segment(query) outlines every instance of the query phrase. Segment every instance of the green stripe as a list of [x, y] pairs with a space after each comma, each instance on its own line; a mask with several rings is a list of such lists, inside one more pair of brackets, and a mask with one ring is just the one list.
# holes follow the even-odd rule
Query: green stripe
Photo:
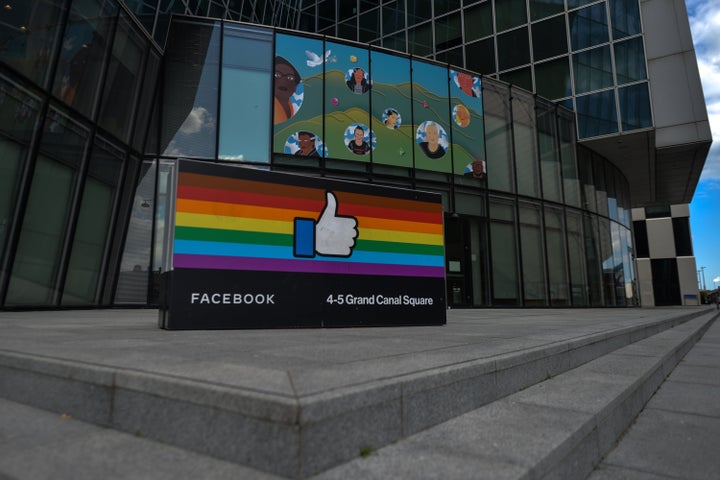
[[[293, 235], [282, 234], [215, 229], [175, 226], [175, 238], [183, 240], [206, 241], [215, 242], [283, 246], [293, 247]], [[443, 246], [394, 242], [364, 240], [357, 239], [356, 249], [361, 251], [430, 255], [442, 256], [444, 252]]]
[[378, 241], [366, 240], [358, 239], [356, 249], [366, 251], [396, 253], [431, 255], [443, 256], [444, 250], [443, 246], [434, 245], [418, 244], [394, 242]]
[[232, 230], [212, 229], [176, 226], [175, 235], [177, 239], [203, 241], [208, 241], [230, 243], [240, 243], [283, 246], [293, 246], [293, 236], [284, 234], [257, 232], [253, 232]]

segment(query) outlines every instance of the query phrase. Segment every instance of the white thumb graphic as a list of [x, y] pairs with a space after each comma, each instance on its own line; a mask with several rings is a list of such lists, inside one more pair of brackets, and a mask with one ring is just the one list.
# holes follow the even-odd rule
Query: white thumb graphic
[[355, 239], [358, 235], [357, 224], [357, 220], [353, 217], [337, 215], [337, 200], [333, 192], [326, 192], [326, 205], [316, 224], [315, 237], [315, 246], [318, 254], [330, 256], [350, 256], [352, 249], [355, 245]]

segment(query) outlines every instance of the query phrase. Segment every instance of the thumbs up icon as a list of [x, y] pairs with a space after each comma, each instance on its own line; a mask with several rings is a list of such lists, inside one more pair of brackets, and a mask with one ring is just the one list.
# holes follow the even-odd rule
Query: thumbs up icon
[[334, 193], [327, 191], [326, 196], [326, 204], [317, 221], [306, 218], [294, 218], [294, 256], [311, 258], [316, 255], [346, 257], [350, 256], [355, 245], [355, 240], [358, 236], [357, 219], [349, 216], [338, 216], [337, 211], [337, 199]]

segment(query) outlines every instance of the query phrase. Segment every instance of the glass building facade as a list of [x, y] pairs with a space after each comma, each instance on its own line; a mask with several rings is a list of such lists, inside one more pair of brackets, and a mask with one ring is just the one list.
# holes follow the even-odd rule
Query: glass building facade
[[4, 149], [0, 195], [0, 309], [156, 304], [167, 239], [167, 193], [175, 158], [185, 158], [439, 192], [445, 208], [447, 306], [623, 306], [636, 304], [628, 183], [616, 166], [576, 142], [576, 120], [571, 110], [479, 72], [362, 43], [230, 21], [184, 16], [138, 15], [147, 4], [96, 0], [47, 1], [7, 8], [0, 68], [0, 148]]
[[359, 41], [445, 62], [514, 84], [578, 111], [577, 126], [580, 139], [629, 132], [653, 127], [639, 0], [497, 0], [413, 1], [395, 0], [383, 2], [321, 0], [302, 3], [298, 29]]

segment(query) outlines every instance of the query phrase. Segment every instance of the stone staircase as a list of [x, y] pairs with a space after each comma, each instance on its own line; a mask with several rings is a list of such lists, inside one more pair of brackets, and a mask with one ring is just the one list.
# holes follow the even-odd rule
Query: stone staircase
[[[447, 362], [441, 367], [418, 367], [403, 375], [374, 376], [372, 381], [290, 397], [237, 389], [144, 370], [123, 369], [0, 349], [0, 433], [43, 437], [38, 430], [27, 431], [9, 416], [41, 417], [54, 426], [47, 433], [62, 438], [61, 430], [69, 427], [116, 438], [122, 452], [136, 452], [136, 457], [119, 455], [113, 468], [123, 472], [143, 458], [151, 472], [173, 472], [172, 478], [315, 478], [319, 479], [414, 478], [529, 478], [586, 478], [632, 422], [653, 393], [717, 317], [715, 309], [677, 310], [676, 314], [557, 340], [552, 339], [500, 354]], [[63, 478], [60, 459], [48, 476], [19, 474], [12, 466], [27, 459], [21, 449], [4, 461], [0, 452], [0, 478]], [[203, 475], [179, 462], [183, 452], [206, 470]], [[50, 451], [60, 444], [47, 440]], [[109, 464], [102, 463], [92, 468], [107, 469]], [[15, 431], [1, 426], [11, 422]], [[138, 478], [137, 471], [126, 476]]]

